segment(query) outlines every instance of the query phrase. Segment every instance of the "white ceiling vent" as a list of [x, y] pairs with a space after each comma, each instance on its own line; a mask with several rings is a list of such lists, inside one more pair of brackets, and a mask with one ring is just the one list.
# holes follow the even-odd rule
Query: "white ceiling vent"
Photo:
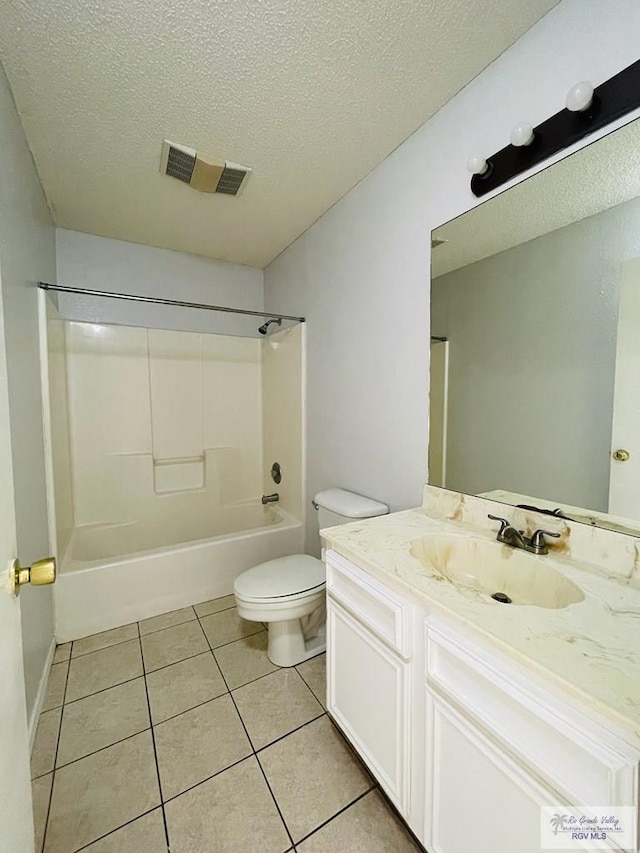
[[219, 193], [235, 196], [239, 196], [246, 184], [252, 171], [252, 168], [226, 161], [222, 164], [209, 163], [198, 157], [196, 150], [164, 139], [162, 149], [161, 164], [160, 169], [161, 173], [177, 179], [202, 192]]

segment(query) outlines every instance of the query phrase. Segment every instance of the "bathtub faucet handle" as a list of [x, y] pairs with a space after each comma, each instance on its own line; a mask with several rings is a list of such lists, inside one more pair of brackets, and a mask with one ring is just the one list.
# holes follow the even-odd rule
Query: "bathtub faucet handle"
[[263, 505], [270, 503], [279, 501], [279, 493], [274, 493], [269, 495], [263, 495], [261, 499]]

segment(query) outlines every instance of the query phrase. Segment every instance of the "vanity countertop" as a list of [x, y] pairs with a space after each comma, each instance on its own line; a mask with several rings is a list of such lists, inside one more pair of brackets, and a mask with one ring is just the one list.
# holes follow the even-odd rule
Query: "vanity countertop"
[[640, 738], [640, 592], [594, 566], [561, 556], [538, 556], [531, 559], [553, 561], [553, 568], [560, 571], [581, 588], [585, 599], [560, 610], [530, 606], [508, 606], [489, 600], [478, 592], [461, 589], [426, 568], [409, 553], [412, 541], [430, 533], [452, 533], [495, 541], [495, 530], [428, 516], [424, 509], [415, 509], [327, 529], [320, 532], [329, 547], [401, 593], [412, 593], [430, 607], [482, 633], [503, 650], [557, 683], [564, 689], [627, 732], [636, 744]]

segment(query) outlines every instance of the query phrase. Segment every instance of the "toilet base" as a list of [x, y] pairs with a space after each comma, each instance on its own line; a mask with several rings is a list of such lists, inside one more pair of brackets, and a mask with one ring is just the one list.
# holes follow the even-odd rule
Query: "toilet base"
[[325, 651], [326, 645], [326, 638], [322, 635], [305, 639], [300, 619], [268, 622], [268, 643], [267, 656], [272, 663], [280, 667], [292, 667]]

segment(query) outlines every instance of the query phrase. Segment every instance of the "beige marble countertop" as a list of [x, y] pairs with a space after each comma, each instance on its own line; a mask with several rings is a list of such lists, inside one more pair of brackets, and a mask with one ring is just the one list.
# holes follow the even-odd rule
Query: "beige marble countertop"
[[[409, 553], [412, 541], [426, 534], [444, 532], [495, 540], [496, 532], [487, 524], [487, 529], [428, 516], [424, 509], [415, 509], [322, 530], [321, 534], [328, 546], [398, 591], [415, 595], [432, 610], [447, 615], [485, 635], [496, 645], [560, 686], [599, 716], [603, 716], [622, 729], [633, 743], [640, 744], [640, 590], [632, 588], [601, 568], [560, 555], [530, 556], [535, 560], [550, 560], [553, 568], [560, 571], [580, 587], [585, 597], [583, 601], [562, 609], [551, 609], [525, 605], [505, 605], [491, 601], [477, 592], [461, 589], [425, 567]], [[497, 556], [504, 547], [496, 543]]]

